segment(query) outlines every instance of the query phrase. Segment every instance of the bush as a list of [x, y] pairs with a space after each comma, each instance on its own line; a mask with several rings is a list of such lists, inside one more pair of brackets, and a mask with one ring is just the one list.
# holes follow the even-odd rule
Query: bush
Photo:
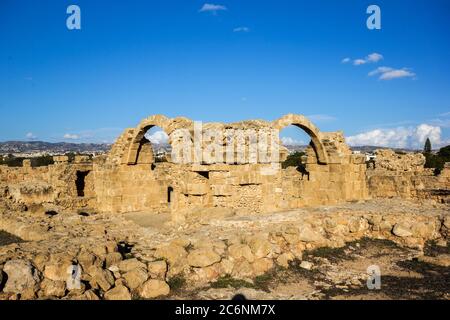
[[440, 174], [440, 173], [444, 167], [445, 162], [450, 162], [450, 145], [440, 149], [436, 154], [429, 153], [424, 151], [424, 155], [426, 159], [425, 168], [431, 168], [435, 169], [434, 172], [436, 175]]
[[301, 158], [306, 154], [303, 152], [298, 152], [297, 150], [297, 152], [290, 154], [287, 158], [282, 164], [282, 168], [285, 169], [290, 166], [297, 167], [302, 166]]

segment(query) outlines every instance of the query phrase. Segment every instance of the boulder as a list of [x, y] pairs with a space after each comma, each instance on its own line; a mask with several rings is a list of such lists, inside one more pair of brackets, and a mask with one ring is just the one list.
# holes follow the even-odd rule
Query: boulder
[[172, 244], [167, 245], [159, 248], [155, 251], [155, 257], [167, 260], [167, 261], [170, 265], [174, 265], [177, 264], [181, 261], [186, 258], [188, 254], [184, 247], [177, 245], [172, 243]]
[[145, 264], [135, 258], [132, 259], [124, 260], [119, 263], [118, 266], [120, 272], [125, 273], [131, 271], [135, 269], [146, 269], [147, 267]]
[[198, 249], [193, 251], [188, 255], [187, 260], [189, 265], [193, 267], [199, 267], [201, 268], [210, 266], [221, 261], [221, 257], [215, 252], [211, 249]]
[[300, 268], [307, 270], [311, 270], [313, 267], [314, 266], [313, 263], [306, 261], [302, 261], [300, 265]]
[[29, 261], [15, 259], [17, 260], [9, 260], [4, 266], [3, 271], [7, 276], [7, 281], [3, 290], [4, 292], [9, 293], [20, 293], [30, 288], [34, 289], [37, 285], [39, 281], [39, 277], [37, 271], [31, 264]]
[[41, 283], [40, 285], [42, 292], [45, 297], [56, 297], [60, 298], [64, 296], [66, 292], [66, 283], [63, 281], [55, 281], [47, 279], [44, 279]]
[[86, 270], [93, 265], [100, 267], [102, 266], [102, 260], [97, 257], [97, 256], [90, 252], [85, 250], [83, 250], [78, 254], [77, 259], [78, 262], [84, 270]]
[[109, 270], [103, 269], [99, 267], [94, 266], [90, 266], [92, 267], [88, 269], [88, 273], [91, 277], [91, 286], [95, 288], [97, 284], [102, 290], [106, 292], [107, 291], [113, 286], [115, 282], [114, 278], [112, 274]]
[[44, 274], [45, 278], [55, 281], [66, 281], [66, 279], [70, 276], [73, 264], [71, 261], [60, 261], [58, 262], [52, 262], [46, 265], [45, 266], [43, 275]]
[[242, 244], [233, 244], [235, 245], [231, 245], [228, 249], [228, 253], [230, 257], [236, 260], [243, 258], [252, 263], [255, 259], [251, 249], [248, 245]]
[[398, 224], [395, 224], [392, 230], [392, 233], [397, 236], [400, 237], [410, 237], [414, 234], [410, 231], [412, 230], [406, 224], [400, 223], [396, 223]]
[[348, 225], [350, 234], [351, 233], [358, 233], [367, 231], [369, 228], [369, 224], [367, 220], [362, 217], [359, 217], [350, 219]]
[[108, 253], [105, 257], [105, 263], [107, 268], [111, 267], [109, 266], [118, 265], [122, 260], [122, 255], [118, 252], [110, 252], [112, 253]]
[[237, 260], [233, 267], [232, 275], [238, 278], [249, 278], [253, 276], [254, 272], [252, 265], [246, 260]]
[[253, 272], [255, 276], [259, 276], [264, 274], [268, 271], [273, 268], [274, 264], [272, 259], [268, 258], [262, 258], [255, 260], [252, 264]]
[[271, 252], [272, 250], [272, 244], [265, 237], [261, 236], [254, 236], [256, 237], [252, 237], [248, 243], [248, 244], [252, 251], [256, 259], [267, 257]]
[[147, 270], [142, 268], [139, 268], [132, 270], [124, 274], [123, 277], [125, 280], [128, 287], [132, 290], [136, 289], [148, 279], [148, 277]]
[[161, 296], [165, 296], [169, 295], [170, 291], [169, 285], [164, 281], [151, 279], [146, 282], [139, 288], [138, 293], [141, 298], [146, 299], [153, 299]]
[[123, 301], [127, 300], [131, 300], [131, 295], [127, 287], [123, 286], [124, 285], [119, 285], [110, 290], [105, 293], [104, 298], [107, 300]]
[[295, 257], [294, 256], [292, 253], [288, 252], [289, 253], [284, 253], [278, 256], [277, 260], [276, 261], [278, 265], [282, 267], [287, 268], [289, 267], [289, 263], [294, 260]]
[[324, 241], [324, 239], [322, 235], [314, 231], [310, 225], [301, 225], [299, 228], [299, 240], [305, 242], [320, 242]]
[[161, 260], [162, 261], [156, 261], [148, 263], [147, 268], [148, 272], [152, 278], [157, 279], [165, 279], [168, 268], [167, 264], [166, 262]]
[[83, 296], [83, 300], [94, 301], [100, 300], [100, 299], [97, 295], [93, 290], [89, 290], [85, 292]]

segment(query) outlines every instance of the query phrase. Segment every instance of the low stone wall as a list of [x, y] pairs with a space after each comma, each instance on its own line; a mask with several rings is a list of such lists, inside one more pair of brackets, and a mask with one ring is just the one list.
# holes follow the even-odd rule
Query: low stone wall
[[[26, 164], [22, 167], [16, 167], [0, 166], [0, 186], [4, 194], [3, 201], [8, 200], [10, 203], [23, 205], [25, 209], [40, 206], [57, 206], [65, 209], [94, 208], [96, 205], [93, 180], [92, 170], [92, 164], [87, 162], [70, 164], [58, 161], [53, 165], [38, 167], [32, 167]], [[80, 172], [86, 174], [83, 178], [82, 186], [77, 186], [78, 175]]]
[[370, 196], [374, 198], [386, 198], [399, 197], [405, 199], [428, 200], [433, 200], [442, 203], [450, 203], [450, 167], [448, 163], [440, 174], [435, 176], [432, 169], [427, 169], [423, 167], [426, 158], [421, 154], [397, 154], [391, 150], [377, 150], [376, 155], [375, 168], [372, 167], [367, 170], [367, 176], [368, 188]]

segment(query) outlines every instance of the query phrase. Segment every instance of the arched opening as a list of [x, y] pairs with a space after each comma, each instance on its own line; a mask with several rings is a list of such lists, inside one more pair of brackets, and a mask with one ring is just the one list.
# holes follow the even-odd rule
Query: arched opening
[[306, 132], [311, 139], [311, 143], [310, 144], [314, 151], [317, 159], [317, 163], [322, 164], [328, 164], [328, 155], [326, 151], [325, 147], [321, 140], [321, 136], [320, 132], [315, 125], [312, 124], [308, 119], [301, 115], [292, 114], [288, 114], [279, 119], [272, 122], [272, 126], [274, 129], [281, 130], [291, 125], [299, 128]]
[[[169, 143], [169, 138], [166, 132], [160, 127], [154, 126], [145, 133], [144, 138], [150, 146], [152, 150], [152, 165], [159, 163], [166, 162], [169, 160], [171, 151], [171, 146]], [[138, 155], [138, 163], [141, 156], [140, 152]]]
[[308, 181], [310, 176], [310, 175], [306, 168], [307, 149], [311, 143], [311, 137], [303, 130], [293, 125], [289, 125], [282, 129], [279, 133], [280, 142], [281, 146], [280, 150], [281, 152], [282, 168], [285, 169], [292, 167], [294, 167], [302, 179], [306, 177]]

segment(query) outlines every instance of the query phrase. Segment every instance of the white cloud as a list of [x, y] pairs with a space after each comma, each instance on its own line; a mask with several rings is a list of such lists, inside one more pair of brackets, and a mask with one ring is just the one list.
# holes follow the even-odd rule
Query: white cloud
[[375, 63], [383, 59], [383, 56], [381, 54], [377, 53], [371, 53], [373, 54], [369, 54], [366, 58], [367, 61], [369, 62], [373, 62]]
[[37, 138], [37, 136], [35, 135], [31, 132], [30, 132], [26, 134], [26, 138], [32, 140], [38, 139]]
[[291, 137], [281, 137], [281, 143], [284, 145], [304, 145], [306, 144], [302, 141], [296, 140]]
[[390, 80], [400, 78], [414, 77], [417, 75], [414, 73], [407, 68], [399, 69], [395, 69], [388, 67], [380, 67], [368, 73], [369, 76], [380, 75], [378, 80]]
[[381, 80], [390, 80], [398, 78], [413, 77], [415, 77], [415, 73], [412, 72], [405, 69], [402, 69], [398, 70], [392, 70], [384, 73], [378, 78]]
[[233, 31], [234, 32], [243, 32], [245, 33], [250, 31], [251, 30], [247, 27], [236, 27], [238, 28], [234, 28]]
[[155, 144], [168, 143], [169, 139], [168, 135], [163, 131], [157, 131], [152, 134], [147, 134], [146, 137], [150, 142]]
[[353, 63], [355, 65], [361, 65], [366, 63], [367, 61], [363, 59], [355, 59]]
[[[382, 55], [378, 53], [371, 53], [363, 59], [362, 58], [356, 59], [353, 62], [353, 64], [357, 66], [362, 65], [368, 63], [376, 63], [384, 58], [383, 55]], [[349, 61], [348, 59], [347, 63]]]
[[346, 138], [347, 143], [352, 146], [358, 146], [367, 145], [398, 148], [405, 148], [422, 149], [427, 138], [431, 140], [433, 147], [441, 146], [442, 143], [441, 138], [441, 128], [437, 126], [433, 126], [428, 124], [421, 124], [415, 127], [399, 127], [387, 129], [377, 129], [365, 132], [352, 136]]
[[391, 67], [378, 67], [378, 68], [368, 73], [369, 76], [373, 76], [378, 74], [388, 72], [394, 69], [390, 68]]
[[342, 58], [341, 63], [346, 64], [344, 63], [348, 63], [352, 60], [348, 57], [347, 57], [343, 59]]
[[80, 138], [79, 136], [80, 135], [67, 133], [63, 135], [64, 140], [65, 139], [72, 140], [76, 140]]
[[222, 5], [212, 4], [205, 3], [199, 11], [200, 12], [211, 12], [215, 14], [216, 13], [219, 11], [226, 11], [227, 9], [226, 7]]

